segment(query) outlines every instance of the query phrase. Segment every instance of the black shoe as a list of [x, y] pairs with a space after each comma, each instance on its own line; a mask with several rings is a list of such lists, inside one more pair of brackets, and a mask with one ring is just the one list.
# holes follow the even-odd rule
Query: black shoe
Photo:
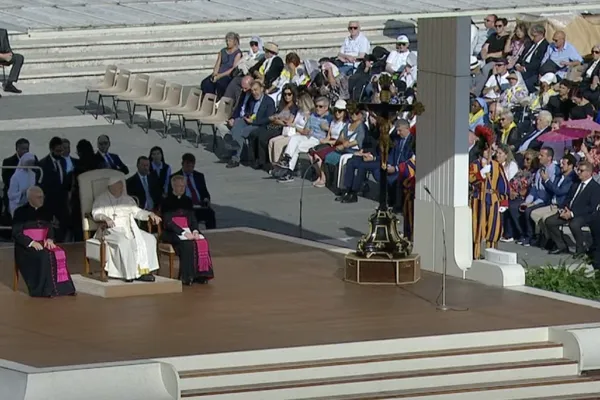
[[194, 279], [189, 279], [183, 283], [188, 286], [192, 286], [194, 282]]
[[334, 200], [340, 202], [341, 202], [348, 193], [349, 192], [341, 192], [340, 194], [336, 196]]
[[143, 282], [155, 282], [155, 276], [151, 274], [143, 274], [145, 275], [141, 275], [137, 280]]
[[131, 283], [135, 280], [133, 279], [126, 279], [125, 282], [127, 283]]
[[230, 168], [235, 168], [240, 166], [240, 163], [237, 161], [231, 160], [227, 163], [226, 168], [232, 169]]
[[567, 249], [556, 249], [548, 252], [550, 253], [548, 254], [555, 255], [566, 254], [570, 254], [570, 251]]
[[22, 91], [15, 87], [12, 82], [9, 82], [4, 85], [4, 91], [7, 92], [18, 94], [22, 93]]
[[199, 277], [201, 278], [195, 278], [194, 281], [195, 282], [199, 284], [206, 284], [208, 283], [208, 279], [203, 277]]
[[358, 195], [355, 193], [349, 193], [345, 195], [341, 201], [341, 203], [345, 203], [346, 204], [350, 203], [354, 203], [358, 202]]

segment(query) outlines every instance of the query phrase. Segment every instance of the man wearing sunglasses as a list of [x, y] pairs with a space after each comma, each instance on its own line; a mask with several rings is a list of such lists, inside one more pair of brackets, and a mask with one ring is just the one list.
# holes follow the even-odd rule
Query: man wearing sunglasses
[[361, 59], [363, 59], [370, 51], [370, 43], [366, 36], [361, 33], [360, 29], [360, 25], [358, 21], [350, 21], [348, 25], [349, 36], [346, 37], [340, 49], [340, 51], [337, 57], [337, 61], [342, 64], [339, 68], [340, 72], [346, 75], [351, 74], [359, 64]]

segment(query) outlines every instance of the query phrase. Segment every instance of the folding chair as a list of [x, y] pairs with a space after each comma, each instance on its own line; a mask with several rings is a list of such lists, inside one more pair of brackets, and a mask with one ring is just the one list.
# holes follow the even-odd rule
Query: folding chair
[[114, 98], [116, 96], [125, 94], [128, 91], [131, 72], [123, 69], [118, 72], [115, 84], [113, 87], [106, 89], [99, 90], [98, 105], [96, 114], [95, 118], [97, 119], [99, 114], [100, 106], [102, 107], [103, 114], [105, 113], [104, 98], [107, 97]]
[[117, 117], [117, 108], [119, 102], [126, 102], [127, 106], [128, 113], [130, 117], [130, 124], [133, 124], [134, 119], [134, 115], [132, 111], [131, 103], [141, 99], [148, 95], [149, 82], [150, 78], [148, 74], [140, 74], [136, 75], [134, 79], [130, 89], [126, 93], [117, 96], [113, 98], [113, 104], [115, 112], [115, 120]]
[[154, 104], [159, 103], [165, 100], [166, 88], [166, 80], [158, 78], [153, 81], [147, 96], [135, 101], [134, 104], [132, 113], [135, 114], [136, 108], [138, 106], [145, 106], [146, 110], [147, 118], [147, 122], [146, 133], [148, 133], [151, 126], [151, 111], [148, 106], [150, 104]]
[[[201, 128], [198, 122], [199, 119], [204, 118], [210, 116], [214, 114], [215, 107], [216, 95], [212, 94], [206, 94], [202, 101], [199, 105], [198, 110], [191, 113], [186, 113], [181, 115], [184, 130], [186, 131], [186, 121], [197, 121], [199, 129]], [[198, 147], [200, 139], [201, 133], [199, 130], [196, 142], [196, 147]]]
[[199, 134], [203, 125], [209, 125], [212, 127], [213, 135], [213, 144], [212, 149], [215, 153], [217, 146], [217, 132], [216, 125], [221, 124], [226, 122], [230, 119], [233, 112], [234, 104], [235, 102], [233, 98], [222, 97], [219, 102], [219, 107], [214, 115], [198, 119], [197, 121], [198, 129]]
[[149, 120], [153, 111], [160, 111], [162, 112], [164, 128], [163, 129], [163, 138], [166, 138], [168, 128], [167, 127], [167, 114], [166, 110], [170, 108], [178, 107], [182, 107], [182, 92], [183, 88], [181, 84], [170, 83], [167, 85], [165, 97], [163, 101], [156, 103], [146, 104], [147, 112]]
[[[188, 113], [191, 113], [198, 110], [202, 93], [200, 88], [194, 87], [196, 88], [192, 88], [188, 94], [187, 100], [183, 106], [174, 107], [166, 109], [167, 115], [168, 113], [167, 127], [170, 127], [171, 117], [174, 115], [177, 115], [180, 127], [180, 138], [182, 137], [184, 128], [183, 128], [181, 115]], [[168, 128], [166, 134], [164, 135], [168, 134]]]
[[[110, 65], [106, 67], [104, 76], [102, 81], [98, 84], [86, 87], [86, 93], [84, 105], [83, 114], [85, 115], [87, 111], [88, 100], [90, 92], [99, 92], [100, 90], [104, 90], [112, 88], [115, 84], [115, 80], [117, 73], [117, 69], [118, 69], [116, 65]], [[3, 73], [4, 77], [3, 82], [6, 81], [6, 76], [4, 72], [4, 65], [0, 63], [3, 67]]]

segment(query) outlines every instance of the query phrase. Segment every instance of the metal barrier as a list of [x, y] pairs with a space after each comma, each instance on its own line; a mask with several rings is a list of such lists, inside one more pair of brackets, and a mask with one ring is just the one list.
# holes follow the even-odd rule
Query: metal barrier
[[[40, 174], [39, 180], [38, 183], [41, 183], [43, 179], [43, 170], [41, 167], [37, 166], [0, 166], [0, 169], [15, 169], [13, 170], [20, 169], [28, 169], [39, 170]], [[6, 226], [0, 225], [0, 231], [3, 230], [12, 230], [12, 226]], [[7, 182], [3, 184], [7, 185]]]

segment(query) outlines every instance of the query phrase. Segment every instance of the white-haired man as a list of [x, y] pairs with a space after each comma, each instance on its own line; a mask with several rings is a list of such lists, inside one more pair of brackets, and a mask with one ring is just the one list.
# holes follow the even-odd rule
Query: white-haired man
[[122, 178], [116, 177], [109, 180], [107, 191], [95, 199], [92, 209], [92, 216], [95, 221], [100, 221], [106, 223], [106, 228], [97, 232], [97, 236], [102, 234], [107, 244], [107, 263], [105, 269], [110, 278], [122, 279], [129, 283], [135, 280], [150, 282], [155, 280], [152, 272], [158, 270], [159, 266], [156, 249], [157, 244], [154, 236], [140, 230], [134, 219], [145, 220], [150, 220], [157, 225], [162, 220], [153, 213], [139, 208], [134, 199], [124, 193], [124, 183]]

